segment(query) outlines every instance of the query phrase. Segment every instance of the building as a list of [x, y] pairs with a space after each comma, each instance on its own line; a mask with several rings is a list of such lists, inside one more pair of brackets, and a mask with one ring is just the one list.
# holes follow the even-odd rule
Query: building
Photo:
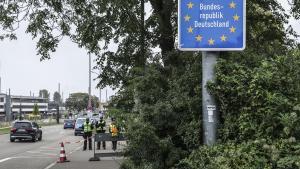
[[1, 120], [5, 119], [6, 113], [5, 109], [6, 103], [5, 105], [6, 99], [6, 95], [1, 93], [0, 94], [0, 120]]
[[48, 100], [44, 98], [40, 97], [26, 96], [19, 96], [11, 95], [11, 96], [4, 94], [0, 94], [0, 120], [6, 120], [15, 119], [19, 114], [21, 110], [22, 115], [23, 114], [29, 114], [33, 112], [34, 106], [36, 103], [37, 105], [40, 113], [43, 114], [48, 112]]

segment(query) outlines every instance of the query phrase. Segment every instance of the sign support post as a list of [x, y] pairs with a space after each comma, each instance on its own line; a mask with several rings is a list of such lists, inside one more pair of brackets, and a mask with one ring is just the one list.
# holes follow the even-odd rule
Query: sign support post
[[208, 81], [214, 82], [215, 78], [215, 71], [214, 69], [217, 62], [217, 59], [219, 55], [219, 52], [202, 52], [202, 108], [203, 130], [203, 141], [205, 145], [212, 145], [217, 142], [216, 141], [217, 137], [217, 132], [218, 118], [219, 114], [216, 108], [216, 105], [214, 96], [210, 94], [206, 86]]

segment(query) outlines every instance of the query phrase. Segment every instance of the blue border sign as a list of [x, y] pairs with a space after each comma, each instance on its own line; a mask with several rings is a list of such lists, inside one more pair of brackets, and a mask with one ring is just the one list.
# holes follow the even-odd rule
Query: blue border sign
[[178, 0], [178, 41], [179, 49], [185, 51], [224, 51], [243, 50], [245, 49], [246, 35], [246, 0]]

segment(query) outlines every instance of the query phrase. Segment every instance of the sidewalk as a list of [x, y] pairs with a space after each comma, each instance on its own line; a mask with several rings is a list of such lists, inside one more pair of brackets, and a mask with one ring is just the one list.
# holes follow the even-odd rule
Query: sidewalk
[[[45, 168], [46, 169], [119, 169], [121, 164], [123, 160], [123, 157], [104, 157], [100, 158], [100, 161], [94, 161], [90, 162], [89, 159], [94, 156], [93, 155], [93, 150], [82, 151], [82, 146], [77, 149], [78, 150], [70, 153], [72, 154], [67, 155], [67, 159], [71, 161], [70, 162], [62, 163], [54, 163], [51, 165]], [[105, 150], [96, 150], [96, 153], [103, 152], [112, 152], [111, 147], [111, 143], [107, 141], [107, 149]], [[120, 150], [123, 148], [120, 144], [122, 143], [118, 143], [118, 150]]]

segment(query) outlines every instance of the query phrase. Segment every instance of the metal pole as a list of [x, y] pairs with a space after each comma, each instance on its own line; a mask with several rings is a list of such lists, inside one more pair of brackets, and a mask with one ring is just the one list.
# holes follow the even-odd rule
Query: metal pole
[[22, 116], [21, 109], [21, 105], [22, 107], [21, 103], [22, 99], [21, 101], [21, 95], [20, 98], [20, 102], [19, 107], [20, 105], [19, 110], [19, 120], [22, 120], [21, 114]]
[[203, 129], [204, 133], [203, 138], [204, 144], [208, 145], [212, 145], [216, 143], [217, 135], [218, 115], [219, 117], [218, 109], [217, 109], [214, 97], [211, 95], [206, 87], [208, 81], [214, 82], [215, 78], [215, 66], [217, 62], [217, 59], [219, 55], [219, 52], [202, 52], [202, 103], [203, 125]]
[[101, 111], [101, 87], [99, 90], [99, 108]]
[[[101, 112], [101, 98], [102, 100], [101, 95], [102, 95], [101, 92], [101, 88], [99, 85], [99, 109]], [[99, 78], [100, 80], [101, 71], [101, 67], [99, 70]]]
[[106, 90], [106, 104], [108, 102], [108, 98], [107, 89]]
[[59, 116], [60, 111], [59, 113], [59, 107], [60, 107], [58, 103], [57, 103], [56, 107], [57, 105], [57, 109], [56, 120], [58, 125], [59, 123], [59, 118], [60, 114]]
[[88, 105], [88, 110], [91, 110], [91, 106], [92, 108], [91, 103], [91, 56], [89, 53], [89, 85], [88, 92], [89, 96]]

